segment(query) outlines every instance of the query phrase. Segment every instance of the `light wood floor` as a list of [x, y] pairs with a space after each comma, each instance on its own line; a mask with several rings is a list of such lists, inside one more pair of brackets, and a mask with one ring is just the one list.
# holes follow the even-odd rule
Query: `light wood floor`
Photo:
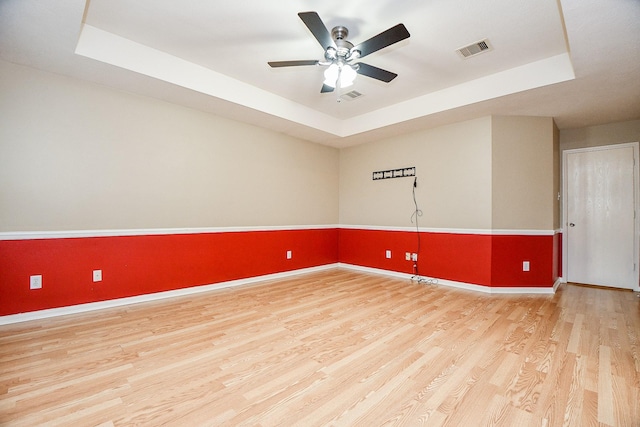
[[336, 269], [268, 283], [115, 309], [0, 327], [0, 426], [123, 425], [380, 426], [384, 425], [469, 426], [640, 426], [640, 300], [632, 292], [563, 285], [555, 296], [495, 296]]

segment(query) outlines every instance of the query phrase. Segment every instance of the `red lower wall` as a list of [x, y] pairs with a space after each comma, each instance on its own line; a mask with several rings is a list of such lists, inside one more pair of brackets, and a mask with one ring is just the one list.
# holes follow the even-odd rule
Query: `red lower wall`
[[558, 277], [562, 277], [563, 275], [562, 251], [563, 239], [563, 233], [556, 233], [555, 235], [554, 246], [556, 263], [556, 267], [555, 276]]
[[[492, 270], [491, 287], [552, 287], [557, 279], [557, 274], [554, 278], [554, 265], [556, 264], [553, 235], [510, 235], [504, 236], [496, 235], [492, 236], [492, 258], [491, 262]], [[523, 261], [530, 261], [530, 271], [523, 271]]]
[[[417, 268], [420, 275], [459, 282], [494, 287], [552, 287], [558, 276], [558, 247], [560, 239], [551, 235], [496, 235], [419, 232], [420, 243], [416, 232], [400, 231], [385, 231], [361, 229], [339, 229], [339, 256], [340, 262], [361, 266], [414, 274], [414, 263], [405, 259], [405, 252], [419, 252]], [[530, 261], [530, 271], [526, 272], [522, 271], [522, 261]], [[385, 258], [386, 250], [392, 250], [392, 259]]]
[[[561, 236], [514, 235], [510, 236], [421, 232], [419, 236], [415, 232], [332, 228], [316, 229], [102, 237], [7, 240], [0, 241], [0, 316], [133, 296], [202, 285], [211, 284], [330, 264], [337, 262], [415, 275], [414, 263], [405, 259], [405, 252], [418, 252], [417, 273], [424, 276], [491, 287], [552, 287], [561, 271], [560, 254]], [[43, 275], [43, 288], [38, 290], [29, 290], [30, 275]], [[92, 271], [98, 269], [103, 271], [103, 281], [92, 282]], [[522, 272], [522, 261], [530, 261], [530, 272]], [[286, 259], [287, 250], [292, 250], [293, 259]], [[392, 258], [385, 258], [385, 250], [391, 250]]]
[[[0, 240], [0, 315], [5, 315], [107, 300], [252, 277], [324, 265], [338, 262], [338, 229], [309, 229], [304, 230], [264, 231], [79, 238], [16, 240]], [[29, 290], [30, 275], [43, 275], [43, 288], [38, 290]], [[92, 282], [92, 270], [102, 269], [103, 281]], [[292, 250], [292, 259], [286, 259], [286, 250]]]

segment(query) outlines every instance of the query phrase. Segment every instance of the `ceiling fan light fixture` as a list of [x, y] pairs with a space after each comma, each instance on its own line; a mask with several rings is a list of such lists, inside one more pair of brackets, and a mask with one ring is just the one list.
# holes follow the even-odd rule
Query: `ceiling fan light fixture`
[[359, 59], [361, 55], [361, 53], [359, 50], [355, 49], [352, 48], [349, 53], [347, 60], [351, 61]]
[[341, 88], [348, 87], [352, 85], [358, 73], [348, 64], [343, 64], [333, 63], [325, 70], [324, 75], [325, 79], [323, 83], [328, 86], [334, 88], [339, 85]]
[[352, 85], [357, 75], [356, 71], [349, 65], [345, 64], [342, 68], [340, 75], [340, 87], [344, 88]]
[[337, 83], [338, 78], [340, 75], [340, 71], [339, 66], [335, 63], [333, 63], [325, 70], [324, 75], [325, 78], [324, 83], [326, 85], [335, 88]]

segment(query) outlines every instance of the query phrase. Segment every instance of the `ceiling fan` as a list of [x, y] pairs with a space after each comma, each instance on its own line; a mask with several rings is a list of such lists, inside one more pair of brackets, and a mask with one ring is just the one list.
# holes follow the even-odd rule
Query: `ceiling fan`
[[325, 79], [320, 93], [332, 92], [336, 87], [340, 88], [350, 86], [358, 73], [387, 83], [398, 77], [395, 73], [360, 62], [353, 62], [370, 54], [410, 37], [409, 32], [403, 24], [399, 24], [355, 46], [346, 39], [349, 33], [347, 28], [342, 26], [335, 26], [330, 33], [316, 12], [300, 12], [298, 15], [324, 49], [324, 61], [316, 60], [300, 60], [267, 62], [273, 68], [282, 67], [317, 65], [329, 67], [324, 72]]

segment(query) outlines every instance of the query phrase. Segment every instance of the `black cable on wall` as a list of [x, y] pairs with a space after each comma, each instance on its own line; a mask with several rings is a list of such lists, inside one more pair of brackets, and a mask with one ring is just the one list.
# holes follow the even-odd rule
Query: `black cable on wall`
[[[415, 220], [416, 227], [417, 249], [416, 253], [419, 259], [420, 258], [421, 244], [421, 238], [419, 228], [419, 219], [423, 214], [422, 210], [418, 206], [416, 195], [417, 181], [417, 175], [414, 179], [412, 187], [412, 193], [414, 205], [414, 210], [411, 216], [411, 221], [413, 224]], [[417, 279], [415, 280], [421, 281], [422, 279], [419, 273], [418, 265], [418, 261], [414, 259], [414, 275], [411, 280]]]

